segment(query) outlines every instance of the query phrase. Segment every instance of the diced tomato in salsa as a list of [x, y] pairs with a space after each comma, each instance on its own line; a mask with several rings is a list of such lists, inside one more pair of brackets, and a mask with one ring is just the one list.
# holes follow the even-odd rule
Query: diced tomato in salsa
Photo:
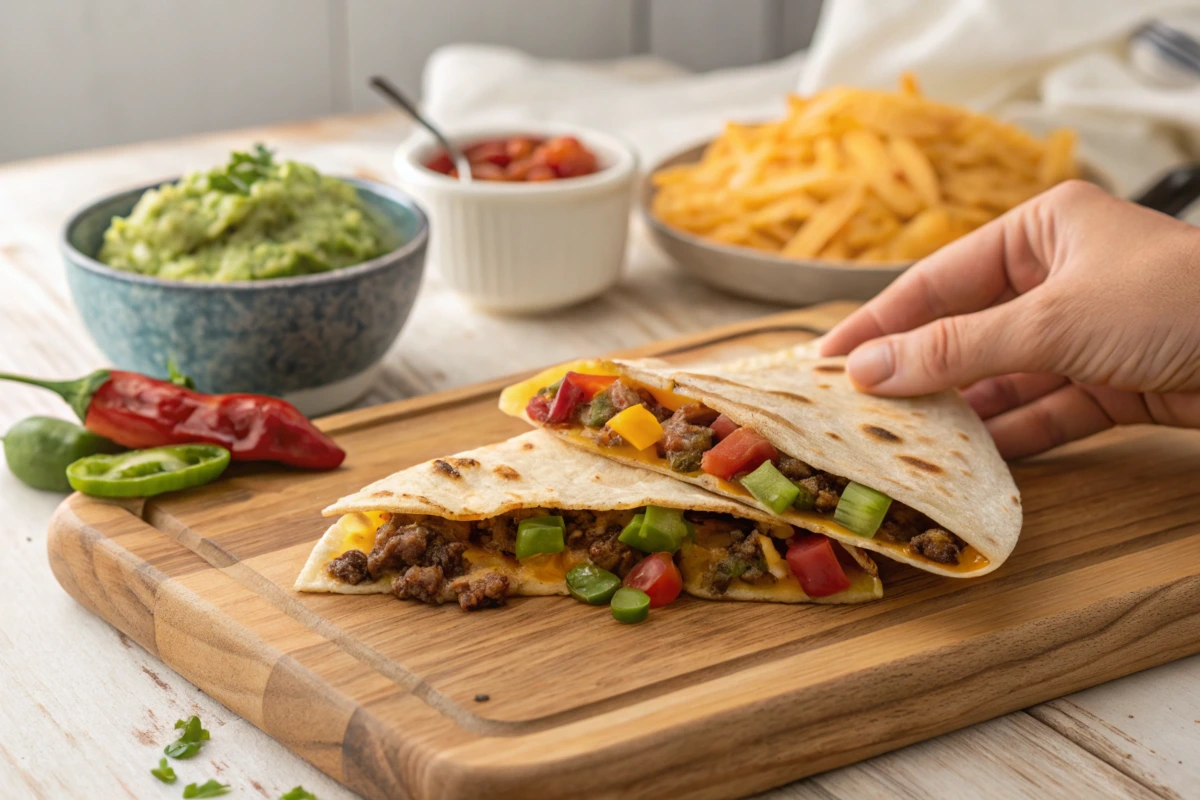
[[726, 416], [722, 413], [710, 426], [717, 440], [721, 441], [734, 431], [740, 427]]
[[798, 535], [790, 540], [786, 559], [791, 570], [798, 580], [806, 594], [812, 597], [822, 597], [846, 590], [851, 584], [838, 560], [831, 541], [827, 537], [817, 534]]
[[764, 462], [775, 460], [778, 456], [778, 450], [759, 434], [747, 428], [739, 428], [722, 439], [716, 446], [702, 454], [701, 471], [726, 480], [731, 479], [735, 474], [754, 470]]
[[[519, 135], [503, 139], [487, 140], [470, 144], [464, 148], [464, 154], [470, 164], [472, 177], [476, 179], [513, 182], [531, 182], [576, 177], [596, 173], [601, 168], [595, 155], [574, 136], [560, 136], [547, 139], [531, 136]], [[424, 163], [428, 169], [457, 178], [457, 170], [450, 156], [443, 150]]]
[[624, 586], [641, 590], [650, 596], [650, 608], [656, 608], [667, 605], [678, 597], [682, 589], [683, 581], [679, 570], [670, 553], [653, 553], [636, 564], [624, 580]]

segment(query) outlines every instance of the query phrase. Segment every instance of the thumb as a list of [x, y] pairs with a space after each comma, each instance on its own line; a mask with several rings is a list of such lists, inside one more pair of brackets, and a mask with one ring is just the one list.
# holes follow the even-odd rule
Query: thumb
[[941, 318], [909, 332], [882, 337], [862, 344], [851, 353], [847, 362], [847, 374], [858, 390], [885, 396], [914, 396], [968, 385], [983, 378], [1018, 372], [1041, 372], [1040, 355], [1035, 343], [1026, 340], [1031, 326], [1024, 312], [1029, 304], [1027, 294], [1006, 303], [971, 314]]

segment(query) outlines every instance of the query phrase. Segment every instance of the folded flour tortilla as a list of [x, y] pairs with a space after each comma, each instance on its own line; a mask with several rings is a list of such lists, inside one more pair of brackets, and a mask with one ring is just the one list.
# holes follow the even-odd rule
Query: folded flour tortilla
[[845, 373], [845, 358], [815, 358], [802, 351], [783, 358], [767, 357], [744, 362], [733, 369], [708, 366], [698, 370], [679, 369], [660, 361], [581, 361], [556, 367], [504, 390], [500, 403], [502, 410], [540, 426], [569, 443], [621, 463], [640, 466], [765, 511], [770, 511], [735, 480], [724, 480], [699, 470], [676, 472], [655, 446], [640, 450], [627, 443], [605, 446], [600, 430], [575, 421], [543, 426], [525, 412], [531, 399], [569, 372], [620, 377], [623, 382], [647, 393], [669, 412], [697, 402], [762, 435], [783, 454], [803, 461], [824, 480], [847, 479], [890, 496], [894, 504], [875, 538], [860, 536], [834, 521], [832, 509], [786, 510], [777, 519], [831, 537], [847, 545], [865, 548], [934, 573], [955, 577], [983, 575], [998, 568], [1013, 550], [1022, 526], [1022, 501], [1009, 469], [999, 455], [981, 420], [955, 391], [908, 399], [879, 398], [855, 391]]
[[[429, 602], [458, 601], [465, 609], [501, 604], [508, 595], [568, 595], [565, 573], [577, 564], [593, 563], [622, 575], [642, 555], [615, 540], [634, 514], [650, 504], [683, 510], [696, 529], [695, 540], [686, 541], [677, 556], [686, 592], [699, 597], [796, 603], [858, 603], [880, 598], [883, 592], [874, 562], [861, 550], [832, 543], [851, 586], [824, 597], [809, 597], [788, 568], [782, 554], [796, 529], [772, 515], [653, 472], [624, 465], [566, 444], [543, 432], [533, 431], [509, 440], [410, 467], [378, 481], [328, 507], [325, 516], [340, 516], [316, 545], [294, 585], [299, 592], [395, 593]], [[514, 531], [519, 518], [560, 513], [568, 525], [565, 551], [518, 560], [513, 555]], [[443, 572], [439, 581], [432, 581], [435, 566]]]

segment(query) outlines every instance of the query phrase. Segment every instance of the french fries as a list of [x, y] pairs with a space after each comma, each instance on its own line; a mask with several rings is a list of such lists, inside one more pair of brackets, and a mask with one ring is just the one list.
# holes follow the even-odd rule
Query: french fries
[[729, 123], [696, 163], [668, 167], [654, 174], [653, 214], [667, 224], [727, 245], [751, 247], [794, 259], [816, 259], [863, 264], [911, 261], [925, 256], [1056, 183], [1076, 176], [1074, 132], [1055, 130], [1043, 142], [1016, 127], [966, 109], [937, 103], [924, 97], [914, 76], [905, 74], [896, 93], [837, 87], [807, 98], [788, 97], [788, 114], [783, 120], [755, 125]]

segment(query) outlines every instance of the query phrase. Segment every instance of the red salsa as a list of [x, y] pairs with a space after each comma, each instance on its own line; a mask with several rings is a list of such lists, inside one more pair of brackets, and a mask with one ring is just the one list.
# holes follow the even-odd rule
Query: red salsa
[[[599, 168], [596, 156], [574, 136], [559, 136], [547, 139], [533, 136], [514, 136], [504, 139], [486, 140], [467, 146], [463, 152], [470, 163], [472, 178], [479, 180], [518, 182], [548, 181], [583, 176], [597, 172]], [[454, 177], [459, 175], [448, 153], [440, 151], [424, 164], [428, 169]]]

